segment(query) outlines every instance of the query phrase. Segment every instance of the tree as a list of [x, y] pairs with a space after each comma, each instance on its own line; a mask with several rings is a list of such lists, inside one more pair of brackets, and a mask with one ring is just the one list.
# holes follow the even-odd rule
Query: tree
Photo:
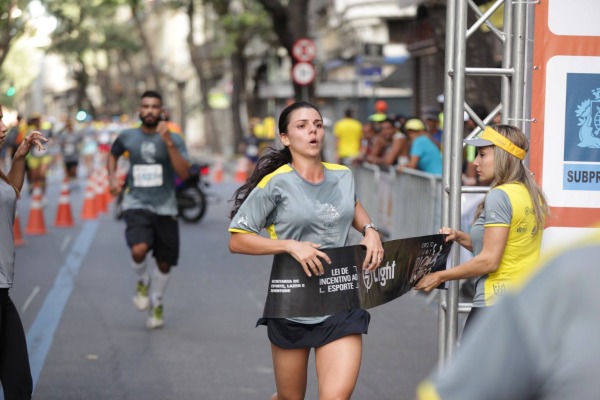
[[26, 9], [30, 0], [0, 0], [0, 13], [2, 13], [0, 20], [0, 68], [7, 57], [12, 42], [25, 32], [27, 27], [27, 21], [29, 20], [30, 16]]
[[194, 0], [189, 0], [184, 3], [188, 17], [189, 23], [189, 30], [187, 40], [190, 51], [191, 60], [199, 80], [199, 88], [201, 100], [200, 106], [204, 117], [204, 128], [207, 145], [218, 153], [222, 153], [222, 149], [209, 103], [209, 90], [211, 86], [209, 72], [210, 56], [206, 45], [199, 45], [195, 43], [194, 36], [194, 27], [198, 16], [196, 12], [196, 5]]
[[144, 3], [139, 0], [127, 0], [130, 6], [134, 23], [142, 43], [148, 61], [147, 63], [147, 67], [153, 80], [154, 88], [162, 94], [161, 74], [156, 64], [153, 50], [150, 44], [150, 41], [147, 36], [145, 31], [143, 22], [147, 14], [143, 12]]
[[[88, 96], [88, 88], [95, 78], [105, 98], [102, 103], [110, 106], [111, 110], [101, 110], [107, 113], [123, 113], [123, 96], [119, 96], [119, 85], [112, 83], [108, 69], [110, 65], [109, 60], [112, 55], [138, 51], [140, 47], [130, 33], [131, 29], [115, 24], [116, 11], [118, 7], [126, 5], [125, 0], [104, 0], [99, 2], [92, 0], [44, 0], [43, 2], [48, 12], [56, 18], [57, 26], [51, 36], [52, 42], [48, 50], [62, 56], [67, 64], [71, 69], [71, 74], [76, 83], [75, 88], [75, 108], [86, 110], [94, 117], [99, 114], [94, 104]], [[124, 79], [125, 82], [135, 81], [131, 79]], [[116, 69], [123, 71], [122, 66]], [[118, 57], [116, 63], [120, 63]], [[89, 72], [94, 70], [95, 74]]]
[[[292, 48], [294, 43], [300, 38], [307, 37], [308, 31], [308, 22], [309, 20], [308, 11], [310, 0], [289, 0], [285, 6], [282, 0], [258, 0], [270, 15], [273, 23], [273, 27], [281, 45], [286, 49], [293, 61], [292, 68], [297, 62], [292, 55]], [[296, 100], [302, 99], [302, 86], [298, 85], [294, 83], [294, 92]], [[314, 85], [310, 84], [307, 89], [309, 98], [314, 97]]]
[[264, 9], [252, 0], [240, 0], [236, 2], [223, 2], [219, 0], [205, 0], [206, 3], [211, 5], [219, 17], [218, 22], [219, 26], [224, 32], [224, 45], [220, 52], [229, 59], [231, 65], [232, 79], [231, 108], [234, 136], [234, 149], [242, 140], [244, 135], [243, 130], [242, 115], [248, 115], [248, 106], [249, 94], [246, 89], [247, 73], [248, 66], [246, 52], [247, 47], [253, 39], [262, 40], [267, 39], [272, 28]]

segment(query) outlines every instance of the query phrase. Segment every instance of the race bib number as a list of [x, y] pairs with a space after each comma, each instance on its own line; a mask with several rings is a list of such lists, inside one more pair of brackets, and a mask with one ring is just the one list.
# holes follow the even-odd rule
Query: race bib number
[[72, 155], [76, 153], [76, 147], [74, 144], [70, 143], [66, 143], [64, 146], [64, 154], [68, 155]]
[[258, 146], [254, 145], [248, 145], [247, 149], [246, 151], [248, 156], [254, 157], [258, 155], [259, 154], [259, 150]]
[[162, 165], [158, 164], [154, 164], [150, 165], [134, 165], [133, 170], [133, 187], [155, 187], [163, 185], [163, 170]]

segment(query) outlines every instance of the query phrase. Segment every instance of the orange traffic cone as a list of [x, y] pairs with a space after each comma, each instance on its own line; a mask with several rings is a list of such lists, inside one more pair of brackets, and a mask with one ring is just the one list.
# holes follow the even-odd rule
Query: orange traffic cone
[[68, 179], [65, 179], [61, 187], [61, 190], [58, 207], [55, 220], [55, 226], [60, 227], [73, 227], [74, 223], [70, 203], [70, 197], [69, 184]]
[[97, 213], [105, 213], [108, 211], [101, 177], [100, 178], [100, 173], [97, 169], [93, 176], [93, 180], [94, 182], [96, 207]]
[[248, 177], [248, 160], [244, 157], [240, 157], [237, 161], [234, 178], [236, 182], [241, 183], [245, 183]]
[[91, 176], [90, 177], [87, 182], [84, 197], [84, 202], [82, 210], [81, 218], [84, 220], [93, 220], [97, 218], [96, 199], [95, 200], [96, 195], [95, 190], [95, 184]]
[[42, 235], [47, 233], [44, 221], [44, 217], [41, 203], [42, 201], [42, 191], [38, 183], [34, 188], [30, 210], [28, 222], [25, 231], [26, 234], [35, 235]]
[[15, 215], [15, 217], [13, 227], [14, 245], [16, 246], [20, 246], [25, 244], [25, 242], [22, 235], [20, 223], [20, 219], [17, 211]]
[[222, 183], [224, 179], [223, 170], [223, 160], [221, 156], [220, 156], [216, 158], [213, 169], [214, 170], [213, 179], [213, 183]]

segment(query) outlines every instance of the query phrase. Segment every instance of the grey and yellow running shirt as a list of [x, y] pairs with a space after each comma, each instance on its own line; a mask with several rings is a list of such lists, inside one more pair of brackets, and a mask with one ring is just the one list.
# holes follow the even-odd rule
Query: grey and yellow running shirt
[[15, 217], [17, 196], [14, 188], [4, 180], [0, 179], [0, 270], [0, 288], [11, 288], [13, 282], [15, 257], [14, 240], [14, 235], [13, 226]]
[[[353, 222], [356, 197], [353, 176], [349, 168], [341, 165], [324, 163], [324, 179], [321, 183], [315, 184], [306, 181], [289, 165], [284, 165], [262, 179], [245, 200], [233, 218], [229, 227], [229, 232], [238, 233], [259, 234], [264, 227], [272, 239], [308, 241], [320, 244], [322, 249], [348, 245], [349, 232]], [[322, 322], [328, 316], [316, 316], [312, 317], [290, 318], [292, 321], [311, 324]]]
[[[151, 134], [142, 132], [140, 128], [133, 128], [121, 132], [113, 144], [111, 150], [111, 154], [118, 158], [126, 151], [129, 153], [130, 167], [126, 183], [127, 188], [123, 200], [123, 209], [145, 209], [159, 215], [177, 215], [177, 209], [175, 191], [175, 172], [172, 166], [166, 145], [158, 132]], [[171, 134], [171, 139], [182, 156], [187, 159], [187, 152], [184, 141], [179, 135]]]
[[522, 183], [509, 183], [492, 188], [486, 197], [483, 211], [471, 229], [471, 236], [474, 256], [481, 252], [483, 245], [483, 234], [486, 227], [502, 226], [510, 228], [506, 245], [498, 268], [495, 272], [479, 277], [477, 280], [473, 306], [478, 307], [490, 306], [496, 302], [498, 297], [511, 290], [527, 276], [528, 276], [539, 261], [542, 231], [537, 229], [530, 194]]
[[324, 163], [324, 179], [321, 183], [315, 184], [306, 181], [288, 164], [282, 166], [272, 173], [264, 177], [249, 195], [231, 221], [229, 232], [235, 232], [259, 234], [264, 227], [272, 239], [308, 241], [320, 244], [322, 248], [341, 247], [347, 244], [348, 235], [353, 221], [356, 197], [352, 173], [348, 168], [341, 165]]

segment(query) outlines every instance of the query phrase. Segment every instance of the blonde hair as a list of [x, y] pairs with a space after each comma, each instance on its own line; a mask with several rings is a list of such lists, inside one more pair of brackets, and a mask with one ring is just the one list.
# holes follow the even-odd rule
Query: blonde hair
[[[542, 230], [545, 225], [546, 218], [549, 214], [549, 209], [545, 195], [542, 190], [535, 181], [531, 172], [521, 160], [497, 146], [494, 146], [495, 150], [494, 155], [494, 178], [490, 188], [491, 189], [503, 184], [512, 183], [522, 183], [526, 188], [531, 198], [533, 207], [533, 211], [536, 222], [536, 229]], [[529, 150], [529, 143], [527, 138], [523, 132], [514, 126], [504, 125], [497, 125], [493, 127], [496, 131], [526, 152]], [[479, 205], [475, 214], [475, 221], [479, 217], [484, 207], [485, 200]]]

